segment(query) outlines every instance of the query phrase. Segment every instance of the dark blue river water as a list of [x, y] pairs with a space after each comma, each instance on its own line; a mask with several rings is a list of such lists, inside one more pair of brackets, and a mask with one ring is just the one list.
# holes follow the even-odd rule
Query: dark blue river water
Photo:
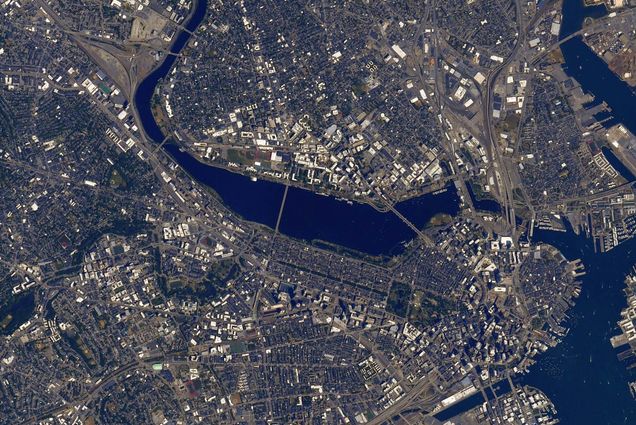
[[[529, 375], [522, 378], [522, 382], [538, 387], [546, 393], [555, 404], [562, 425], [607, 425], [636, 424], [636, 401], [632, 398], [627, 385], [628, 381], [636, 379], [633, 372], [628, 372], [609, 342], [610, 337], [619, 333], [616, 323], [626, 302], [623, 292], [625, 278], [636, 261], [636, 240], [632, 239], [607, 253], [596, 253], [591, 240], [574, 234], [571, 227], [567, 233], [542, 231], [535, 231], [534, 240], [549, 243], [557, 247], [570, 260], [581, 258], [588, 274], [583, 278], [582, 294], [571, 312], [570, 331], [561, 344], [541, 356]], [[613, 117], [632, 131], [636, 131], [636, 97], [633, 90], [609, 70], [607, 66], [578, 36], [562, 45], [566, 73], [577, 80], [585, 91], [594, 94], [596, 102], [605, 101], [611, 109]], [[604, 6], [584, 8], [583, 0], [564, 0], [561, 38], [579, 30], [586, 16], [597, 18], [608, 14]], [[633, 180], [633, 175], [612, 154], [611, 163], [629, 180]]]
[[628, 168], [628, 167], [623, 164], [609, 148], [605, 146], [601, 148], [604, 155], [608, 161], [618, 173], [622, 176], [629, 182], [635, 181], [635, 177], [633, 174]]
[[[357, 250], [373, 255], [388, 255], [401, 253], [403, 247], [402, 242], [407, 242], [415, 238], [415, 233], [395, 215], [390, 212], [381, 212], [366, 204], [349, 203], [290, 186], [286, 200], [279, 229], [283, 234], [305, 240], [320, 240]], [[212, 188], [229, 208], [245, 218], [274, 228], [276, 223], [284, 192], [284, 185], [267, 181], [252, 182], [248, 177], [203, 164], [173, 144], [168, 144], [163, 147], [194, 178]], [[431, 194], [411, 199], [397, 204], [395, 208], [417, 227], [422, 228], [436, 214], [441, 212], [453, 215], [458, 214], [460, 201], [454, 186], [449, 186], [446, 191], [435, 195]]]
[[[366, 204], [355, 203], [351, 204], [304, 190], [290, 187], [286, 200], [279, 230], [286, 235], [307, 240], [321, 240], [374, 255], [388, 255], [400, 253], [404, 247], [401, 243], [411, 241], [416, 234], [394, 214], [389, 212], [381, 212]], [[284, 191], [284, 185], [261, 180], [254, 182], [244, 176], [204, 164], [171, 142], [163, 147], [192, 177], [212, 188], [229, 208], [247, 220], [275, 227]], [[435, 195], [426, 195], [397, 204], [396, 209], [421, 229], [435, 214], [442, 213], [453, 215], [458, 214], [460, 201], [454, 186], [449, 186], [445, 192]], [[162, 142], [165, 136], [152, 115], [152, 97], [159, 82], [165, 78], [176, 60], [176, 56], [168, 56], [161, 65], [140, 83], [135, 95], [135, 104], [146, 133], [153, 141]], [[193, 32], [205, 16], [206, 0], [196, 3], [193, 15], [185, 27]], [[189, 40], [189, 33], [181, 32], [171, 47], [171, 52], [179, 53]]]
[[[560, 46], [565, 60], [564, 68], [568, 75], [576, 79], [581, 85], [584, 91], [592, 93], [595, 97], [595, 104], [605, 101], [609, 106], [615, 119], [625, 125], [631, 132], [636, 134], [636, 113], [634, 107], [636, 103], [636, 91], [612, 72], [609, 69], [605, 62], [590, 49], [583, 41], [581, 37], [576, 37]], [[582, 28], [585, 17], [598, 18], [607, 15], [607, 9], [602, 5], [590, 7], [584, 7], [583, 0], [563, 0], [563, 17], [560, 38], [564, 38]]]
[[[139, 85], [136, 90], [134, 97], [134, 102], [144, 130], [151, 139], [157, 142], [163, 141], [164, 136], [155, 119], [152, 113], [152, 98], [159, 82], [167, 76], [177, 58], [177, 55], [167, 55], [164, 59], [161, 65], [148, 75]], [[178, 54], [183, 49], [190, 38], [190, 32], [194, 32], [206, 15], [207, 5], [207, 0], [194, 0], [194, 9], [185, 26], [189, 32], [183, 31], [179, 32], [174, 40], [170, 49], [171, 53]]]
[[562, 425], [605, 425], [636, 424], [636, 401], [632, 398], [627, 385], [628, 381], [636, 379], [617, 358], [618, 351], [613, 349], [609, 341], [610, 337], [619, 333], [617, 323], [620, 312], [627, 304], [623, 293], [624, 279], [636, 260], [636, 240], [632, 239], [607, 253], [595, 253], [591, 239], [573, 234], [571, 229], [566, 233], [535, 230], [535, 241], [543, 241], [557, 247], [570, 261], [579, 258], [583, 260], [587, 274], [582, 280], [583, 284], [581, 296], [570, 313], [570, 331], [561, 344], [541, 355], [528, 376], [522, 378], [522, 382], [542, 389], [555, 404]]
[[[636, 402], [632, 399], [627, 386], [629, 375], [611, 347], [609, 337], [617, 333], [616, 321], [625, 302], [622, 291], [624, 278], [636, 260], [636, 241], [632, 240], [607, 253], [595, 254], [591, 241], [570, 231], [566, 233], [535, 231], [534, 240], [549, 243], [560, 249], [568, 259], [582, 258], [588, 273], [583, 279], [582, 295], [571, 313], [570, 331], [561, 344], [540, 357], [539, 362], [520, 381], [540, 388], [555, 402], [562, 425], [603, 425], [636, 424]], [[299, 189], [290, 187], [280, 228], [282, 233], [308, 240], [319, 239], [372, 254], [389, 254], [399, 252], [401, 243], [414, 237], [414, 233], [393, 214], [380, 212], [367, 205], [347, 203]], [[249, 178], [204, 165], [172, 144], [167, 144], [166, 151], [196, 179], [214, 189], [228, 207], [247, 219], [274, 227], [284, 191], [283, 185], [265, 181], [251, 182]], [[632, 132], [636, 132], [636, 99], [633, 91], [609, 70], [605, 64], [578, 37], [562, 45], [566, 72], [579, 81], [584, 89], [609, 105], [615, 120], [623, 122]], [[398, 204], [397, 208], [420, 228], [437, 212], [456, 214], [460, 206], [456, 190], [452, 187], [442, 195], [429, 195]], [[161, 66], [142, 82], [134, 97], [146, 133], [156, 142], [165, 139], [151, 112], [151, 99], [158, 82], [167, 75], [176, 57], [168, 57]], [[561, 38], [578, 30], [586, 16], [603, 16], [606, 12], [605, 7], [584, 8], [581, 0], [564, 0]], [[206, 1], [196, 3], [192, 19], [186, 24], [189, 30], [194, 30], [205, 16]], [[180, 33], [171, 49], [178, 53], [189, 40], [188, 33]]]

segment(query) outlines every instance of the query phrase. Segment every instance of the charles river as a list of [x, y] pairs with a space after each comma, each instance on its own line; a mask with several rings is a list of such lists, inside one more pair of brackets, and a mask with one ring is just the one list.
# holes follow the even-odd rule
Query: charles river
[[[629, 391], [627, 382], [634, 379], [619, 361], [608, 339], [619, 332], [616, 323], [625, 304], [623, 293], [624, 278], [636, 261], [636, 238], [606, 253], [596, 253], [591, 241], [570, 230], [566, 232], [534, 231], [534, 242], [541, 241], [555, 245], [569, 260], [582, 258], [586, 269], [581, 296], [570, 313], [569, 332], [561, 344], [540, 356], [528, 375], [517, 378], [518, 383], [532, 385], [544, 391], [554, 403], [562, 425], [603, 425], [636, 424], [636, 403]], [[404, 244], [415, 236], [412, 230], [393, 214], [380, 212], [367, 205], [355, 203], [351, 204], [296, 188], [289, 188], [279, 231], [287, 235], [307, 240], [320, 240], [375, 255], [399, 254]], [[228, 207], [248, 220], [274, 227], [284, 192], [282, 185], [265, 181], [252, 182], [249, 178], [203, 164], [168, 142], [163, 147], [191, 176], [214, 189]], [[592, 93], [598, 101], [605, 101], [611, 108], [614, 117], [636, 134], [636, 94], [609, 70], [605, 64], [577, 36], [562, 46], [566, 72], [580, 83], [585, 91]], [[427, 195], [398, 204], [396, 208], [418, 227], [423, 227], [433, 215], [441, 212], [453, 215], [459, 211], [459, 199], [453, 187], [438, 195]], [[169, 55], [160, 67], [142, 82], [134, 97], [145, 131], [155, 142], [165, 139], [151, 114], [151, 99], [158, 82], [166, 76], [174, 63], [176, 56]], [[561, 38], [579, 30], [586, 16], [598, 17], [607, 13], [604, 7], [584, 8], [582, 0], [564, 0]], [[205, 0], [200, 0], [186, 28], [193, 32], [203, 19], [207, 5]], [[181, 32], [171, 50], [178, 53], [190, 39], [188, 32]]]

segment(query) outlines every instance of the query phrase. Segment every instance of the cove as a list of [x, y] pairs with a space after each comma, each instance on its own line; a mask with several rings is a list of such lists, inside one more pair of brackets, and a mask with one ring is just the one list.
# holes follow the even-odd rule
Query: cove
[[607, 146], [602, 147], [602, 151], [605, 157], [615, 170], [624, 178], [629, 182], [633, 182], [635, 180], [635, 176], [633, 174], [616, 156]]

